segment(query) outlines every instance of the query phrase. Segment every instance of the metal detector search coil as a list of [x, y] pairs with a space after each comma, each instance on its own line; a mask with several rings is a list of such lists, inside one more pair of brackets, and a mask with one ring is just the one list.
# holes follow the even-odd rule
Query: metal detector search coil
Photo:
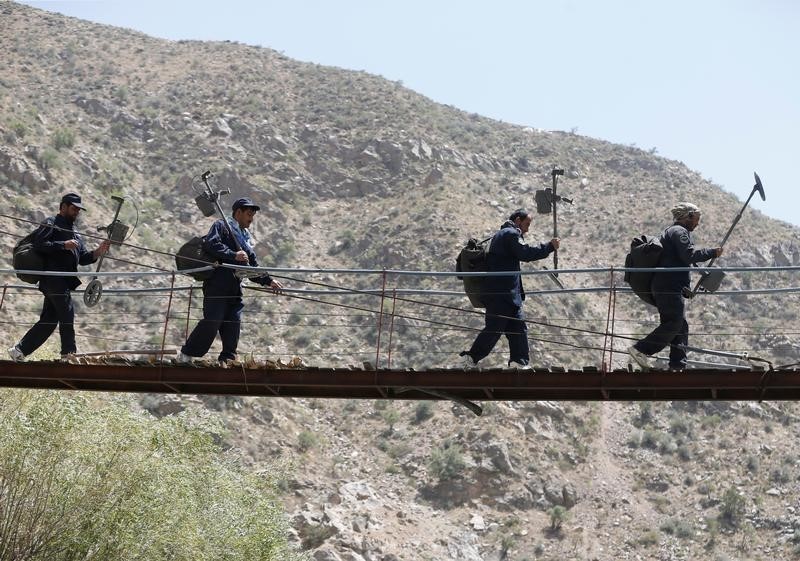
[[[128, 227], [121, 223], [118, 219], [124, 200], [121, 196], [112, 196], [111, 199], [117, 202], [117, 206], [114, 217], [111, 223], [107, 226], [98, 227], [97, 231], [106, 231], [107, 235], [106, 239], [113, 243], [120, 244], [124, 242]], [[103, 289], [101, 281], [95, 276], [88, 284], [84, 291], [83, 300], [87, 307], [93, 307], [99, 302], [102, 295]], [[100, 271], [104, 258], [104, 254], [99, 257], [96, 273]]]

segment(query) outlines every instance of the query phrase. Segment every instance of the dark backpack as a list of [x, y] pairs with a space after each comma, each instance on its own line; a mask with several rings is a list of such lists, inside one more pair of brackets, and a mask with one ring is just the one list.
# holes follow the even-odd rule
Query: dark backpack
[[[55, 223], [51, 217], [44, 221], [41, 226], [21, 239], [13, 248], [13, 253], [12, 262], [14, 270], [33, 270], [42, 271], [46, 270], [46, 261], [45, 256], [34, 248], [33, 242], [37, 233], [42, 226], [51, 226]], [[32, 284], [37, 284], [42, 277], [38, 275], [21, 273], [17, 273], [17, 276], [21, 281]]]
[[[474, 238], [470, 238], [465, 246], [459, 253], [456, 259], [456, 272], [483, 272], [487, 270], [486, 258], [490, 244], [486, 244], [492, 239], [491, 237], [481, 241]], [[481, 296], [483, 289], [485, 277], [471, 276], [463, 277], [459, 276], [457, 278], [463, 281], [465, 291], [471, 303], [474, 308], [485, 308], [485, 304], [482, 301]]]
[[[625, 263], [625, 268], [650, 268], [657, 267], [663, 248], [661, 238], [642, 235], [632, 239], [630, 251], [626, 256]], [[651, 288], [651, 284], [654, 272], [635, 272], [625, 271], [624, 280], [642, 300], [651, 305], [656, 305]]]
[[[199, 268], [216, 262], [216, 259], [203, 250], [203, 244], [204, 238], [196, 236], [192, 238], [179, 249], [175, 257], [176, 265], [178, 271], [182, 271]], [[204, 281], [210, 279], [213, 274], [213, 270], [189, 273], [189, 276], [199, 281]]]

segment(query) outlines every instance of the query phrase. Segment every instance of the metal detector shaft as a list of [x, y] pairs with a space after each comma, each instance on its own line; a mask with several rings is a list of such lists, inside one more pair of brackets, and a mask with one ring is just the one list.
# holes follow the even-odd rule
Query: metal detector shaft
[[212, 173], [207, 171], [201, 175], [201, 178], [207, 188], [210, 200], [213, 202], [222, 219], [224, 224], [236, 247], [238, 252], [242, 250], [242, 249], [219, 203], [218, 194], [215, 193], [208, 182], [208, 178]]
[[[557, 202], [559, 198], [557, 194], [557, 177], [564, 174], [564, 170], [555, 168], [551, 171], [552, 179], [552, 193], [551, 198], [552, 202], [553, 224], [553, 238], [558, 238], [557, 217]], [[548, 274], [550, 277], [559, 288], [564, 289], [564, 286], [558, 277], [558, 249], [554, 247], [553, 256], [553, 261], [554, 271]]]
[[[106, 239], [110, 240], [112, 235], [114, 226], [117, 222], [124, 200], [122, 197], [112, 196], [111, 199], [117, 202], [117, 206], [114, 217], [111, 223], [111, 225], [107, 230], [107, 234]], [[99, 272], [103, 262], [105, 253], [99, 257], [96, 272]], [[93, 277], [94, 280], [98, 277]]]
[[[755, 184], [743, 206], [735, 217], [727, 232], [723, 238], [719, 246], [721, 249], [725, 245], [732, 232], [742, 217], [745, 210], [748, 206], [753, 196], [757, 192], [760, 194], [762, 201], [765, 200], [764, 190], [760, 178], [757, 173], [754, 172]], [[692, 296], [697, 294], [704, 278], [701, 276], [692, 291]], [[714, 263], [717, 257], [714, 257], [708, 263], [707, 267], [711, 267]]]
[[[95, 306], [99, 301], [102, 295], [103, 287], [101, 282], [95, 275], [85, 288], [83, 298], [85, 304], [89, 307]], [[106, 240], [111, 240], [124, 199], [117, 196], [111, 196], [118, 204], [112, 223], [107, 228], [107, 233]], [[98, 260], [96, 272], [99, 272], [105, 256], [101, 255]]]
[[[552, 179], [553, 183], [552, 190], [553, 223], [553, 237], [558, 239], [557, 216], [557, 203], [558, 199], [557, 192], [557, 177], [565, 172], [560, 169], [552, 169]], [[553, 256], [554, 269], [558, 270], [558, 249], [554, 249]], [[552, 274], [557, 277], [558, 273], [557, 272]]]

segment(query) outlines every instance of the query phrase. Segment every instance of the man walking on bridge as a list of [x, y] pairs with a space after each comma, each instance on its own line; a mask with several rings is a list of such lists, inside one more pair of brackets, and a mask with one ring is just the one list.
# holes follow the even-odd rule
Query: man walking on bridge
[[[460, 352], [464, 368], [473, 368], [490, 353], [503, 333], [508, 340], [510, 355], [508, 365], [513, 368], [529, 368], [529, 348], [526, 323], [524, 319], [522, 307], [525, 295], [520, 274], [504, 276], [485, 276], [481, 298], [486, 307], [485, 326], [473, 343], [469, 351]], [[534, 246], [524, 243], [523, 238], [530, 228], [532, 217], [525, 209], [517, 209], [510, 215], [508, 220], [502, 224], [499, 231], [492, 237], [486, 259], [487, 271], [520, 271], [520, 262], [528, 262], [543, 259], [560, 247], [560, 238], [554, 238], [547, 242]]]
[[[243, 306], [241, 280], [236, 275], [234, 269], [219, 267], [214, 270], [211, 278], [203, 282], [203, 318], [194, 329], [177, 356], [177, 363], [188, 363], [207, 354], [218, 332], [222, 342], [222, 349], [217, 360], [222, 364], [235, 359], [240, 335], [241, 317]], [[260, 207], [248, 198], [240, 198], [232, 204], [232, 218], [227, 219], [229, 228], [222, 219], [217, 220], [204, 238], [203, 249], [220, 262], [238, 265], [258, 266], [256, 256], [252, 248], [253, 241], [248, 229]], [[256, 283], [272, 288], [274, 292], [279, 293], [283, 285], [266, 274], [252, 279]], [[236, 238], [231, 237], [231, 232]]]
[[[669, 273], [656, 273], [653, 277], [651, 288], [660, 316], [660, 325], [647, 336], [628, 349], [629, 355], [642, 369], [646, 370], [650, 368], [649, 357], [669, 346], [669, 369], [673, 371], [681, 371], [685, 369], [687, 360], [685, 347], [688, 343], [689, 328], [685, 316], [684, 297], [690, 297], [690, 275], [688, 271]], [[695, 249], [691, 233], [699, 225], [702, 211], [695, 205], [687, 202], [679, 202], [671, 210], [674, 221], [673, 225], [667, 228], [661, 236], [662, 250], [657, 267], [686, 267], [722, 255], [723, 247], [700, 249]]]
[[[49, 218], [36, 230], [33, 242], [34, 249], [45, 257], [45, 271], [77, 272], [77, 265], [90, 265], [109, 250], [110, 240], [104, 240], [94, 251], [88, 251], [81, 238], [73, 229], [74, 224], [84, 207], [80, 196], [75, 193], [67, 193], [62, 197], [59, 207], [59, 212], [54, 218]], [[44, 296], [44, 301], [39, 321], [23, 336], [20, 342], [8, 350], [10, 358], [17, 362], [23, 361], [46, 341], [58, 325], [61, 345], [60, 352], [63, 360], [77, 351], [74, 324], [74, 309], [71, 297], [71, 291], [76, 289], [82, 282], [76, 276], [41, 276], [37, 286]]]

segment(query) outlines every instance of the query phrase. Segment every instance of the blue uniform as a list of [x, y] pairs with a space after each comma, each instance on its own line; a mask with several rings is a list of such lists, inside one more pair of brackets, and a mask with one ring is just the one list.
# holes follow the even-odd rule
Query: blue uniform
[[[19, 350], [25, 355], [31, 354], [45, 342], [58, 326], [61, 342], [61, 355], [77, 352], [74, 325], [74, 308], [70, 293], [82, 283], [77, 277], [42, 276], [37, 286], [45, 297], [40, 318], [23, 337], [18, 346]], [[45, 257], [45, 270], [52, 271], [76, 272], [78, 265], [88, 265], [97, 261], [92, 251], [87, 250], [81, 238], [73, 229], [73, 224], [60, 214], [51, 218], [36, 230], [33, 242], [33, 247]], [[67, 240], [74, 240], [79, 244], [76, 249], [66, 250], [64, 245]]]
[[[241, 280], [235, 274], [234, 270], [220, 267], [216, 269], [210, 278], [203, 283], [203, 318], [194, 329], [180, 351], [191, 357], [201, 357], [207, 353], [218, 332], [222, 342], [222, 349], [218, 360], [235, 360], [240, 333], [241, 315], [243, 308]], [[235, 260], [235, 255], [238, 251], [236, 243], [247, 253], [249, 266], [258, 267], [256, 256], [252, 248], [252, 240], [248, 231], [241, 229], [235, 220], [227, 219], [236, 238], [236, 242], [231, 236], [222, 219], [213, 224], [204, 239], [203, 248], [217, 260], [223, 263], [243, 265]], [[250, 280], [268, 287], [272, 282], [271, 276], [266, 274]]]
[[[524, 365], [529, 363], [529, 348], [527, 336], [527, 328], [523, 315], [522, 306], [525, 296], [521, 274], [504, 276], [489, 276], [485, 278], [482, 300], [486, 306], [485, 326], [467, 353], [476, 363], [487, 356], [504, 333], [509, 343], [510, 360]], [[506, 221], [492, 238], [486, 261], [488, 271], [520, 271], [520, 263], [544, 259], [555, 250], [551, 242], [531, 246], [524, 243], [521, 232], [512, 221]]]
[[[685, 306], [682, 291], [690, 287], [690, 272], [685, 271], [670, 273], [658, 273], [654, 275], [651, 286], [660, 318], [660, 325], [646, 337], [633, 345], [639, 351], [650, 356], [670, 345], [669, 368], [683, 370], [686, 365], [686, 350], [682, 347], [688, 344], [689, 327], [685, 317]], [[676, 223], [665, 230], [661, 237], [663, 249], [657, 267], [687, 267], [697, 263], [706, 261], [716, 256], [715, 248], [695, 250], [691, 232], [681, 225]]]

